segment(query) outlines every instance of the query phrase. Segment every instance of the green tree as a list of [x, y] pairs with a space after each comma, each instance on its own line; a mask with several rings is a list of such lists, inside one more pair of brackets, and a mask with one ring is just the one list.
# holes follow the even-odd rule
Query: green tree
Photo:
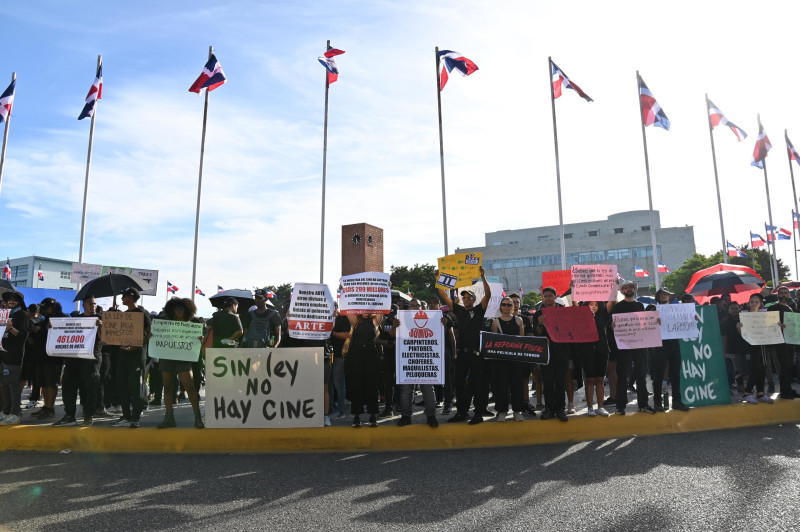
[[542, 300], [541, 295], [537, 292], [532, 291], [525, 293], [523, 297], [522, 304], [527, 304], [532, 307], [536, 304]]
[[276, 296], [270, 300], [282, 317], [288, 312], [291, 298], [292, 284], [290, 283], [285, 283], [276, 287], [272, 285], [267, 286], [266, 289], [271, 290]]
[[721, 262], [721, 254], [717, 254], [711, 257], [707, 257], [699, 253], [695, 253], [682, 264], [679, 268], [675, 269], [669, 274], [663, 276], [661, 285], [679, 296], [685, 293], [685, 290], [692, 276], [699, 270], [712, 266]]
[[413, 267], [403, 266], [391, 266], [391, 270], [390, 279], [392, 284], [392, 288], [407, 294], [410, 293], [415, 297], [423, 301], [427, 301], [431, 297], [437, 295], [437, 291], [435, 287], [435, 266], [428, 264], [420, 265], [416, 263]]

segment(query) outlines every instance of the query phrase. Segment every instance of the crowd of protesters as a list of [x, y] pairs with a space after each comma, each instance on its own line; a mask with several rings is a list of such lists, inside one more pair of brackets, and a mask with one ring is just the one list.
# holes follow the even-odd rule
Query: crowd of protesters
[[[166, 412], [158, 428], [175, 428], [174, 404], [188, 400], [194, 412], [194, 427], [203, 428], [199, 391], [204, 382], [204, 356], [195, 363], [149, 358], [146, 347], [153, 318], [204, 323], [203, 345], [216, 348], [320, 346], [324, 351], [325, 426], [351, 415], [353, 427], [361, 427], [365, 415], [368, 426], [377, 427], [379, 419], [397, 417], [397, 426], [411, 425], [414, 406], [421, 406], [428, 425], [438, 427], [437, 411], [453, 422], [482, 423], [487, 417], [502, 422], [510, 418], [516, 421], [536, 418], [566, 421], [576, 413], [575, 391], [583, 388], [587, 416], [626, 415], [629, 393], [635, 393], [637, 411], [653, 414], [671, 409], [688, 410], [679, 393], [681, 374], [679, 341], [670, 339], [655, 349], [617, 349], [613, 329], [614, 314], [646, 311], [674, 301], [674, 294], [663, 288], [656, 293], [656, 304], [647, 306], [637, 300], [637, 283], [625, 280], [620, 286], [621, 300], [573, 302], [590, 308], [599, 336], [597, 342], [563, 344], [549, 337], [542, 308], [565, 305], [552, 286], [543, 288], [540, 309], [529, 309], [515, 292], [501, 299], [499, 317], [485, 318], [492, 293], [481, 268], [484, 293], [480, 301], [471, 290], [444, 291], [426, 301], [397, 299], [389, 315], [342, 316], [336, 311], [331, 338], [319, 341], [297, 340], [288, 335], [288, 319], [273, 308], [266, 289], [255, 290], [255, 306], [240, 311], [238, 299], [226, 296], [217, 302], [218, 309], [207, 322], [196, 316], [197, 308], [190, 299], [172, 297], [159, 313], [150, 313], [138, 304], [139, 292], [131, 288], [121, 293], [122, 309], [113, 308], [105, 311], [141, 312], [144, 316], [142, 347], [105, 345], [98, 334], [91, 359], [49, 357], [45, 351], [50, 318], [67, 317], [57, 300], [50, 298], [28, 306], [19, 292], [4, 292], [2, 306], [10, 311], [0, 351], [2, 398], [0, 425], [18, 424], [25, 409], [29, 416], [61, 426], [79, 425], [76, 414], [80, 397], [83, 426], [92, 426], [98, 418], [108, 419], [112, 427], [138, 427], [143, 410], [163, 404]], [[753, 294], [744, 309], [725, 295], [715, 300], [732, 392], [744, 403], [774, 402], [776, 373], [781, 400], [799, 397], [792, 387], [798, 367], [793, 345], [751, 346], [741, 336], [740, 312], [779, 311], [781, 326], [785, 312], [799, 312], [787, 288], [778, 289], [778, 301], [766, 310], [762, 294]], [[440, 314], [444, 330], [444, 385], [395, 385], [395, 332], [399, 324], [396, 311], [421, 309]], [[485, 359], [481, 354], [480, 335], [483, 330], [507, 335], [548, 337], [550, 358], [548, 365]], [[92, 295], [82, 301], [83, 311], [71, 315], [96, 318], [101, 331], [103, 312]], [[60, 384], [65, 415], [56, 421], [55, 403]], [[27, 404], [21, 404], [21, 391], [28, 385], [31, 390]], [[422, 401], [415, 404], [415, 388], [419, 389]]]

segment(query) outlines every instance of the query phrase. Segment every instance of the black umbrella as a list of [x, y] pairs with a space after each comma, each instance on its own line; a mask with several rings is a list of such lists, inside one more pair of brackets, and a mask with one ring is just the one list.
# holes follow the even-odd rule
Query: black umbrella
[[15, 292], [17, 291], [12, 284], [8, 281], [4, 279], [0, 279], [0, 295], [1, 297], [3, 293], [8, 292]]
[[139, 291], [146, 290], [135, 279], [125, 274], [113, 273], [98, 277], [86, 283], [75, 296], [74, 301], [81, 301], [89, 296], [93, 296], [97, 298], [115, 296], [122, 293], [126, 288], [133, 288]]
[[708, 290], [712, 290], [717, 291], [722, 289], [736, 286], [749, 284], [761, 286], [765, 284], [761, 278], [748, 272], [742, 271], [732, 271], [721, 271], [701, 277], [694, 285], [687, 288], [687, 293], [696, 294]]
[[222, 300], [228, 297], [232, 297], [237, 300], [240, 311], [243, 307], [246, 311], [251, 306], [255, 304], [253, 293], [249, 290], [239, 289], [231, 289], [222, 291], [208, 298], [212, 305], [219, 308]]

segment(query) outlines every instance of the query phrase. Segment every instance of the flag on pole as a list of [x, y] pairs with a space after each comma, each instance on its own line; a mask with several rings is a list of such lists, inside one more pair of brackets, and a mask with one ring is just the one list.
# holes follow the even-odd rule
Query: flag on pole
[[167, 292], [174, 294], [179, 290], [179, 288], [168, 281], [167, 284]]
[[751, 237], [751, 246], [752, 248], [756, 248], [763, 247], [765, 243], [765, 239], [758, 234], [753, 234], [752, 232], [750, 233]]
[[592, 102], [594, 100], [587, 95], [584, 91], [573, 82], [569, 78], [551, 59], [550, 62], [552, 73], [553, 95], [557, 100], [562, 94], [562, 88], [572, 89], [577, 92], [579, 96], [580, 96], [588, 102]]
[[266, 295], [268, 299], [272, 299], [275, 298], [275, 293], [269, 289], [266, 289]]
[[730, 243], [731, 242], [727, 242], [727, 248], [729, 257], [749, 258], [749, 256], [741, 251]]
[[217, 60], [214, 54], [211, 54], [199, 77], [195, 81], [189, 89], [190, 92], [194, 92], [199, 94], [202, 89], [206, 89], [210, 92], [226, 82], [226, 77], [219, 62]]
[[780, 228], [778, 231], [777, 238], [779, 240], [790, 240], [792, 236], [792, 232], [784, 228]]
[[85, 105], [78, 119], [79, 120], [92, 116], [94, 113], [97, 101], [102, 98], [103, 79], [102, 78], [102, 64], [97, 67], [96, 77], [91, 87], [85, 100]]
[[772, 146], [761, 124], [760, 117], [758, 119], [759, 133], [754, 146], [753, 159], [750, 165], [763, 169], [764, 167], [764, 160]]
[[671, 270], [664, 264], [660, 261], [657, 261], [658, 268], [658, 272], [661, 273], [671, 273]]
[[39, 263], [38, 276], [38, 280], [40, 281], [44, 281], [44, 276], [41, 263]]
[[518, 292], [521, 299], [524, 297], [523, 289], [521, 283], [519, 283], [518, 286]]
[[200, 295], [205, 297], [205, 295], [203, 291], [197, 286], [195, 288], [195, 293], [196, 295]]
[[638, 277], [650, 277], [650, 273], [642, 268], [638, 266], [635, 266], [635, 276]]
[[342, 50], [328, 46], [327, 50], [323, 55], [318, 58], [319, 62], [327, 69], [328, 84], [330, 85], [338, 80], [339, 70], [337, 62], [336, 64], [335, 56], [346, 53]]
[[800, 215], [799, 215], [792, 210], [793, 226], [794, 230], [800, 228]]
[[785, 134], [785, 139], [789, 156], [791, 160], [795, 161], [800, 166], [800, 156], [797, 151], [792, 144], [788, 137], [788, 134]]
[[640, 75], [639, 80], [639, 86], [640, 100], [642, 112], [642, 121], [645, 126], [655, 125], [669, 131], [670, 126], [670, 122], [659, 103], [658, 103]]
[[218, 293], [219, 293], [223, 291], [223, 287], [222, 287], [218, 285]]
[[740, 142], [742, 139], [747, 137], [746, 132], [728, 120], [722, 112], [716, 107], [714, 103], [707, 99], [708, 110], [710, 118], [712, 129], [717, 125], [728, 126]]
[[11, 271], [10, 260], [11, 259], [7, 258], [4, 268], [3, 275], [5, 279], [10, 281], [11, 277]]
[[14, 79], [0, 97], [0, 123], [5, 122], [8, 118], [10, 116], [14, 100], [16, 79]]
[[469, 59], [465, 57], [460, 53], [448, 50], [441, 50], [438, 52], [441, 65], [440, 84], [440, 91], [443, 90], [449, 78], [449, 73], [455, 70], [463, 76], [468, 76], [478, 70], [478, 66]]

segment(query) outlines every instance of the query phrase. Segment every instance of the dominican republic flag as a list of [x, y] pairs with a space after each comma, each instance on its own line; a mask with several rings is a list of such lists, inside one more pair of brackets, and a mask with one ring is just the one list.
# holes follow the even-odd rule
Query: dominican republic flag
[[660, 261], [657, 262], [658, 266], [658, 272], [661, 273], [671, 273], [671, 270], [664, 264]]
[[468, 76], [478, 70], [478, 66], [469, 59], [465, 57], [460, 53], [448, 50], [441, 50], [438, 52], [441, 65], [440, 82], [440, 91], [443, 90], [449, 78], [449, 73], [455, 70], [463, 76]]
[[266, 294], [268, 299], [276, 298], [275, 297], [275, 293], [269, 289], [266, 289]]
[[0, 97], [0, 124], [7, 120], [10, 115], [14, 100], [16, 79], [14, 79]]
[[777, 239], [780, 240], [790, 240], [792, 236], [792, 232], [784, 228], [780, 228], [777, 235]]
[[794, 230], [800, 228], [800, 215], [799, 215], [792, 210], [793, 226]]
[[746, 132], [728, 120], [722, 112], [714, 103], [707, 99], [708, 110], [712, 129], [718, 125], [728, 126], [740, 142], [742, 139], [747, 137]]
[[659, 103], [658, 103], [641, 77], [639, 77], [639, 84], [640, 102], [642, 113], [642, 121], [645, 126], [655, 125], [669, 131], [670, 126], [670, 122]]
[[584, 91], [573, 82], [569, 78], [551, 59], [550, 62], [552, 75], [553, 95], [554, 99], [559, 98], [562, 94], [562, 88], [572, 89], [577, 92], [579, 96], [580, 96], [588, 102], [593, 102], [592, 98], [588, 96]]
[[787, 147], [788, 154], [791, 160], [794, 160], [800, 166], [800, 155], [794, 147], [788, 137], [788, 133], [785, 133], [785, 139]]
[[749, 258], [749, 256], [741, 251], [730, 243], [731, 242], [727, 242], [727, 248], [729, 257]]
[[195, 289], [195, 294], [200, 295], [205, 297], [205, 295], [200, 288], [196, 286]]
[[4, 270], [3, 275], [6, 280], [10, 280], [11, 278], [11, 271], [10, 260], [11, 259], [7, 258], [4, 268]]
[[327, 50], [324, 54], [318, 58], [319, 62], [326, 68], [328, 85], [332, 84], [338, 80], [339, 70], [337, 62], [336, 64], [335, 56], [344, 54], [345, 51], [328, 46]]
[[102, 90], [103, 86], [102, 73], [102, 64], [97, 67], [96, 77], [91, 87], [85, 100], [85, 105], [78, 119], [79, 120], [90, 117], [94, 114], [95, 108], [98, 100], [102, 98]]
[[764, 161], [769, 151], [772, 147], [770, 142], [758, 117], [759, 133], [754, 146], [753, 159], [750, 165], [764, 170]]
[[339, 289], [337, 289], [337, 292], [336, 297], [338, 301], [341, 297], [341, 290]]
[[521, 299], [524, 297], [523, 290], [523, 289], [520, 282], [518, 285], [518, 293]]
[[40, 281], [44, 281], [44, 276], [41, 263], [39, 263], [38, 276], [38, 280]]
[[638, 277], [650, 277], [650, 273], [647, 271], [638, 266], [635, 266], [635, 276]]
[[174, 294], [175, 293], [179, 290], [179, 288], [168, 281], [167, 284], [167, 292]]
[[223, 291], [223, 287], [222, 287], [218, 285], [218, 293], [219, 293]]
[[219, 62], [217, 60], [214, 54], [212, 53], [202, 72], [189, 89], [190, 92], [199, 93], [202, 89], [206, 89], [210, 92], [226, 82], [226, 77]]

